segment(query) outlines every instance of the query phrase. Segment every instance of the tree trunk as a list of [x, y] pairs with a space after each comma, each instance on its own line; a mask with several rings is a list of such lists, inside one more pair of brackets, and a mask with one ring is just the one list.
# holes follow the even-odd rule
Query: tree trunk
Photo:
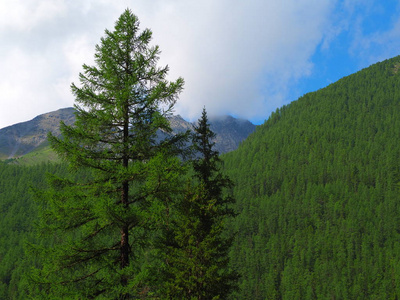
[[[129, 228], [128, 224], [124, 224], [121, 228], [120, 260], [120, 268], [123, 269], [129, 265], [130, 246], [129, 245]], [[129, 162], [129, 150], [128, 146], [129, 132], [129, 123], [128, 108], [127, 104], [124, 108], [124, 116], [123, 139], [123, 151], [122, 164], [124, 168], [128, 168]], [[129, 181], [125, 180], [122, 183], [121, 206], [122, 204], [126, 210], [129, 204]], [[121, 276], [121, 282], [122, 286], [126, 286], [128, 282], [126, 276]], [[129, 299], [129, 294], [121, 295], [120, 299]]]
[[[120, 252], [120, 265], [121, 269], [122, 269], [129, 265], [129, 232], [128, 225], [125, 224], [121, 229], [121, 242], [120, 247], [121, 245]], [[124, 183], [123, 185], [122, 200], [122, 205], [123, 205], [127, 208], [128, 199], [127, 194], [129, 190], [128, 187], [128, 183]]]

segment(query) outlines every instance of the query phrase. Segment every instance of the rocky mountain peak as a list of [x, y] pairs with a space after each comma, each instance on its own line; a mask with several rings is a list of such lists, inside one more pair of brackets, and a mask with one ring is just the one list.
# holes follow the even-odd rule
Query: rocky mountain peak
[[[62, 121], [69, 126], [75, 122], [74, 108], [65, 108], [40, 115], [29, 121], [16, 124], [0, 129], [0, 159], [4, 159], [20, 157], [38, 148], [47, 142], [47, 135], [50, 131], [55, 135], [60, 135], [59, 123]], [[216, 133], [215, 146], [220, 153], [225, 153], [236, 149], [241, 141], [245, 139], [250, 133], [254, 131], [256, 126], [246, 120], [237, 119], [230, 116], [215, 118], [210, 118], [211, 129]], [[195, 123], [188, 122], [179, 115], [174, 115], [169, 118], [172, 130], [177, 133], [189, 130], [193, 130]]]

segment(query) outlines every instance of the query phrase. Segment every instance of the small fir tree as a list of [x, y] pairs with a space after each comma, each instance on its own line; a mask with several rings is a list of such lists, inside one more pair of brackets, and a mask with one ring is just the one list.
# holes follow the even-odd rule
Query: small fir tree
[[214, 144], [211, 140], [215, 135], [210, 129], [205, 108], [193, 135], [193, 147], [197, 157], [193, 162], [193, 182], [188, 184], [186, 193], [177, 206], [177, 215], [172, 222], [171, 229], [167, 231], [167, 265], [165, 281], [166, 290], [165, 294], [170, 299], [226, 299], [237, 286], [238, 273], [229, 269], [229, 260], [228, 253], [234, 237], [228, 235], [225, 227], [227, 219], [235, 215], [230, 206], [235, 200], [223, 192], [232, 187], [232, 183], [227, 177], [223, 175], [220, 169], [221, 162], [217, 151], [213, 150]]
[[35, 282], [40, 283], [43, 293], [40, 297], [88, 299], [93, 298], [124, 299], [148, 293], [145, 263], [146, 257], [146, 244], [154, 226], [159, 221], [164, 199], [173, 199], [172, 195], [180, 188], [179, 177], [181, 163], [177, 156], [184, 136], [178, 135], [161, 139], [157, 131], [171, 132], [167, 117], [170, 113], [183, 86], [183, 78], [170, 83], [166, 79], [168, 67], [161, 68], [157, 66], [160, 51], [158, 47], [148, 46], [153, 33], [149, 30], [139, 31], [139, 19], [127, 9], [116, 22], [114, 31], [105, 30], [105, 36], [96, 47], [95, 66], [83, 66], [84, 72], [80, 76], [81, 87], [72, 84], [72, 91], [76, 98], [76, 123], [72, 126], [61, 125], [62, 138], [48, 135], [53, 149], [73, 167], [79, 170], [86, 169], [85, 175], [77, 180], [51, 177], [51, 187], [47, 191], [37, 192], [37, 198], [43, 200], [43, 210], [40, 223], [42, 231], [54, 237], [53, 243], [48, 249], [35, 246], [44, 259], [43, 267], [36, 270], [32, 276]]

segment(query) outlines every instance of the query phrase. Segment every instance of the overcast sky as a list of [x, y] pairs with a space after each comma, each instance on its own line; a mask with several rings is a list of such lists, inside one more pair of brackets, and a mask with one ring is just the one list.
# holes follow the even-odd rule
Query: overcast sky
[[374, 63], [400, 54], [400, 4], [398, 0], [345, 0], [341, 1], [327, 0], [150, 0], [0, 0], [0, 128], [31, 119], [37, 115], [73, 105], [74, 99], [70, 91], [71, 81], [76, 83], [82, 64], [92, 64], [95, 46], [104, 34], [104, 29], [113, 29], [115, 21], [126, 8], [130, 8], [140, 19], [142, 28], [150, 28], [153, 32], [153, 44], [158, 44], [162, 52], [160, 65], [169, 64], [171, 81], [180, 76], [185, 79], [185, 88], [176, 106], [176, 113], [189, 120], [197, 119], [204, 105], [210, 114], [227, 114], [250, 119], [257, 124], [261, 123], [277, 108], [289, 103], [305, 93], [316, 90]]

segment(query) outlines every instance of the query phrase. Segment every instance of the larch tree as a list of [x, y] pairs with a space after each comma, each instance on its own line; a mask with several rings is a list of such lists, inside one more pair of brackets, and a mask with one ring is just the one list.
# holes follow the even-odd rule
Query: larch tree
[[199, 120], [192, 137], [193, 148], [196, 157], [192, 162], [193, 169], [192, 178], [187, 186], [185, 195], [177, 202], [176, 210], [170, 230], [166, 231], [166, 257], [167, 267], [165, 271], [164, 294], [167, 299], [228, 299], [232, 292], [237, 289], [238, 273], [229, 267], [229, 251], [233, 241], [233, 236], [227, 233], [226, 226], [229, 219], [235, 216], [232, 206], [234, 200], [229, 194], [232, 184], [231, 180], [222, 173], [219, 153], [213, 149], [214, 145], [212, 141], [215, 134], [210, 128], [206, 111], [204, 108], [202, 116]]
[[92, 298], [127, 299], [143, 296], [151, 290], [146, 281], [146, 243], [157, 222], [162, 222], [162, 212], [166, 199], [171, 199], [180, 188], [179, 173], [182, 169], [178, 155], [185, 139], [183, 135], [156, 134], [160, 131], [171, 132], [167, 118], [171, 113], [178, 96], [183, 88], [184, 81], [180, 78], [173, 82], [167, 80], [168, 67], [157, 67], [160, 51], [158, 46], [149, 46], [153, 33], [147, 29], [139, 32], [139, 20], [128, 8], [116, 22], [114, 31], [105, 30], [105, 35], [95, 48], [95, 66], [83, 65], [83, 71], [80, 75], [81, 86], [71, 84], [72, 91], [76, 98], [76, 122], [72, 127], [61, 123], [62, 138], [48, 135], [52, 148], [75, 169], [86, 171], [79, 179], [50, 177], [51, 187], [45, 191], [37, 191], [37, 198], [42, 200], [43, 209], [39, 226], [42, 232], [54, 237], [50, 247], [33, 247], [44, 259], [43, 266], [34, 271], [32, 277], [40, 285], [43, 297], [88, 299]]

